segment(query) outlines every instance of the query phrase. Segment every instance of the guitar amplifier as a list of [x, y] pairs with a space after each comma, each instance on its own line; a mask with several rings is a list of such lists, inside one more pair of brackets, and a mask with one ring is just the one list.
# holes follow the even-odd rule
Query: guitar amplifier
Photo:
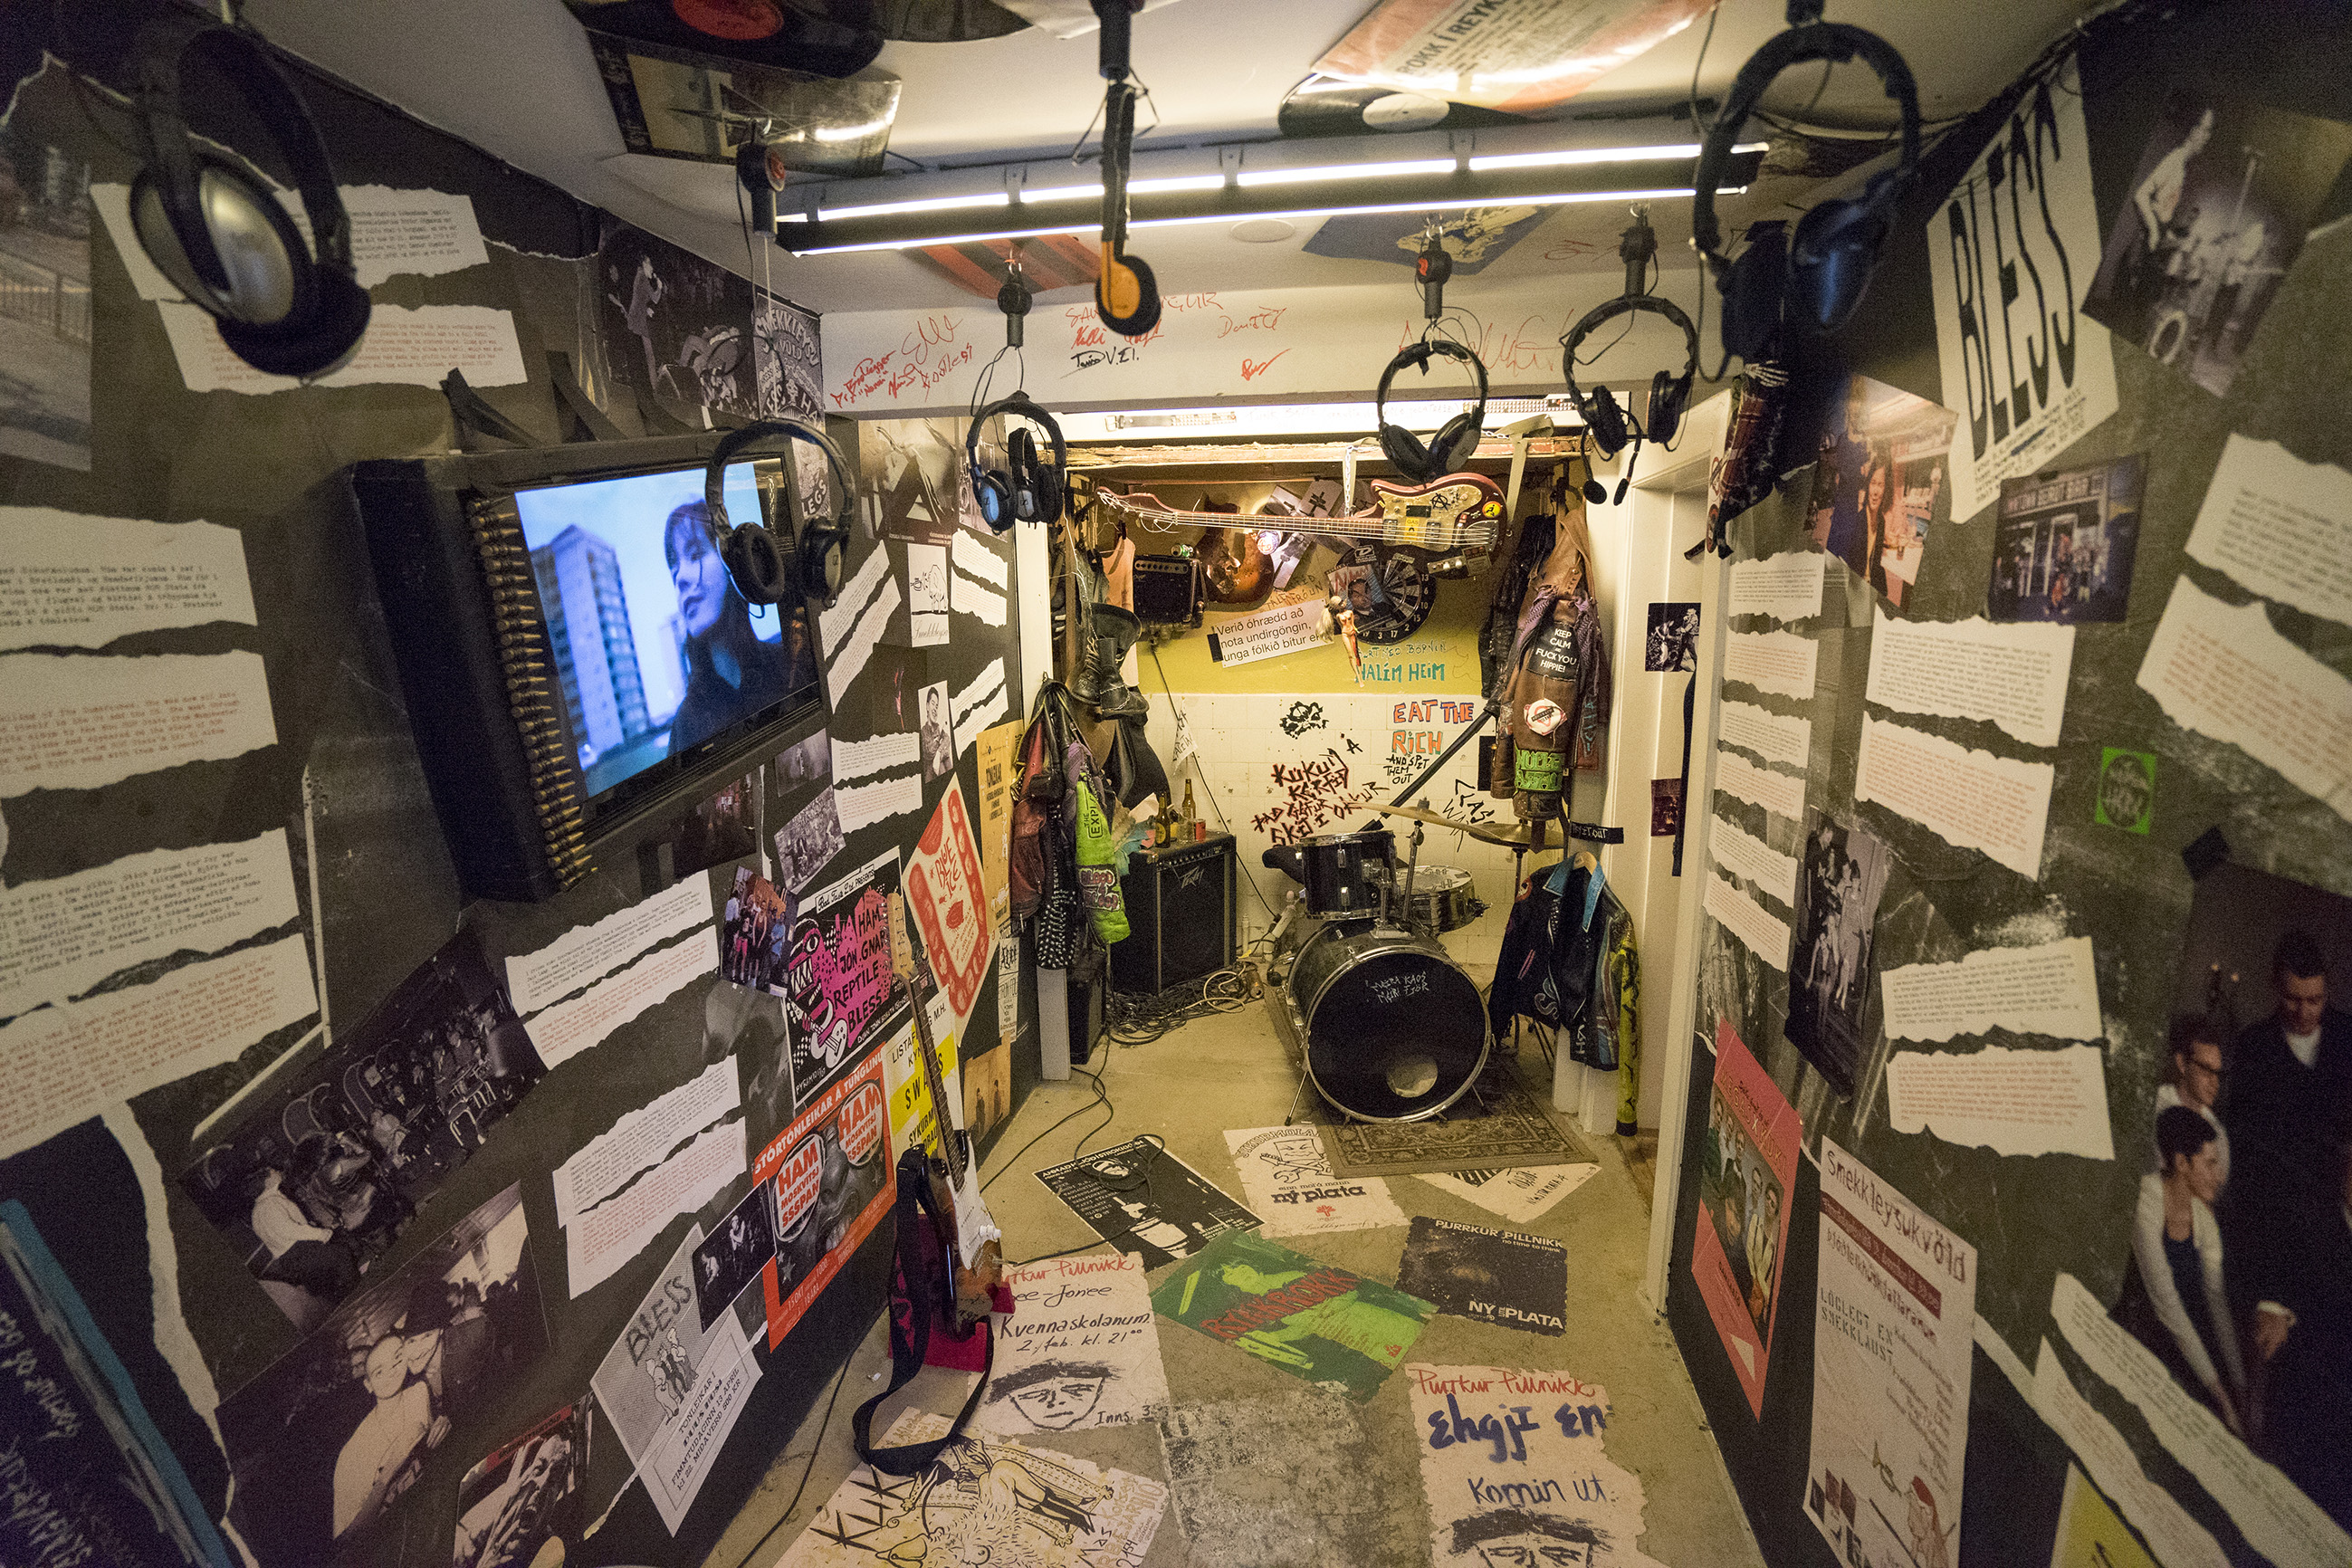
[[1121, 886], [1131, 935], [1110, 947], [1111, 988], [1124, 994], [1152, 994], [1174, 985], [1200, 980], [1234, 963], [1238, 943], [1238, 866], [1235, 839], [1230, 834], [1217, 833], [1200, 842], [1134, 852]]
[[1192, 621], [1198, 605], [1197, 563], [1191, 556], [1138, 554], [1133, 563], [1134, 610], [1139, 620], [1152, 624], [1186, 624]]

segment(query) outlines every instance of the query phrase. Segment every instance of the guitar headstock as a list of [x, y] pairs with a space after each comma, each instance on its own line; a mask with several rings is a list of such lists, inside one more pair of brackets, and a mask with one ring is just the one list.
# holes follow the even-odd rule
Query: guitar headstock
[[910, 994], [918, 995], [931, 984], [931, 976], [908, 918], [903, 892], [894, 890], [887, 895], [888, 913], [887, 922], [891, 950], [892, 974], [908, 988]]

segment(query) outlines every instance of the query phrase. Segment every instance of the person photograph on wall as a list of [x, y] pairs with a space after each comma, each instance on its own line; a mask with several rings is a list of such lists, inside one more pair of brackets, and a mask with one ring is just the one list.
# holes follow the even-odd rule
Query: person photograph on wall
[[[2175, 983], [2174, 1080], [2157, 1090], [2158, 1173], [2143, 1179], [2135, 1268], [2115, 1311], [2192, 1394], [2220, 1409], [2191, 1343], [2205, 1347], [2236, 1408], [2230, 1426], [2339, 1523], [2352, 1529], [2352, 1479], [2343, 1458], [2352, 1447], [2352, 1016], [2341, 1007], [2339, 977], [2352, 973], [2352, 899], [2226, 860], [2200, 877]], [[2155, 1270], [2161, 1248], [2180, 1259], [2180, 1311], [2157, 1323]], [[2189, 1266], [2188, 1246], [2196, 1247], [2196, 1269], [2219, 1268], [2219, 1301]], [[2189, 1196], [2152, 1197], [2149, 1184], [2168, 1180]], [[2151, 1242], [2151, 1208], [2165, 1201], [2162, 1235]], [[2231, 1352], [2242, 1368], [2242, 1397], [2230, 1377]], [[2176, 1171], [2178, 1151], [2194, 1144], [2185, 1168]]]
[[2158, 1110], [2154, 1140], [2160, 1169], [2141, 1180], [2133, 1228], [2132, 1261], [2115, 1314], [2160, 1360], [2181, 1385], [2219, 1415], [2233, 1434], [2245, 1438], [2246, 1377], [2242, 1352], [2226, 1287], [2224, 1245], [2215, 1213], [2224, 1179], [2218, 1130], [2198, 1109], [2177, 1103]]
[[920, 748], [926, 779], [937, 779], [952, 771], [956, 757], [949, 710], [950, 701], [948, 682], [940, 681], [923, 688], [920, 692]]
[[1858, 1081], [1862, 1055], [1870, 1042], [1862, 1023], [1873, 989], [1870, 979], [1876, 911], [1891, 870], [1892, 855], [1874, 836], [1811, 810], [1804, 848], [1790, 973], [1790, 1007], [1785, 1034], [1843, 1092]]
[[1847, 378], [1844, 396], [1833, 403], [1819, 445], [1809, 531], [1817, 545], [1839, 558], [1894, 606], [1900, 606], [1917, 577], [1934, 516], [1948, 480], [1948, 447], [1958, 416], [1933, 402], [1855, 374]]
[[2352, 125], [2179, 89], [2168, 99], [2111, 229], [2084, 307], [2086, 314], [2218, 396], [2227, 395], [2253, 337], [2352, 151]]
[[581, 1483], [586, 1468], [593, 1395], [562, 1409], [477, 1464], [460, 1482], [451, 1568], [536, 1568], [562, 1558], [547, 1554], [551, 1542], [576, 1542], [579, 1538]]
[[1987, 617], [1994, 622], [2117, 623], [2126, 619], [2137, 556], [2146, 455], [2136, 454], [2081, 468], [2037, 473], [2003, 481], [1995, 522], [1992, 565], [1987, 593]]

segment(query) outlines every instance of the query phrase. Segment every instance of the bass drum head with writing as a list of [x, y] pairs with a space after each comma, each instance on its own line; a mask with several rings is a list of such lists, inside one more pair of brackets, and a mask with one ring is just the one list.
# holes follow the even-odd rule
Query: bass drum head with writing
[[1488, 1047], [1485, 1010], [1475, 982], [1435, 942], [1386, 930], [1352, 935], [1328, 931], [1302, 950], [1290, 975], [1291, 1003], [1303, 1022], [1308, 1075], [1320, 1093], [1337, 1109], [1363, 1121], [1407, 1121], [1436, 1115], [1465, 1094], [1484, 1066]]

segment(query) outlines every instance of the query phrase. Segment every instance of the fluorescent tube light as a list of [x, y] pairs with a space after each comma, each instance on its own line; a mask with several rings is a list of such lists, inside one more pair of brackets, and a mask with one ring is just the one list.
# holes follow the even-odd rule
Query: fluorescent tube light
[[[1702, 144], [1689, 143], [1645, 147], [1589, 149], [1473, 156], [1468, 165], [1473, 174], [1508, 169], [1559, 167], [1601, 164], [1653, 159], [1696, 158], [1702, 151]], [[1735, 154], [1764, 152], [1768, 143], [1739, 143], [1731, 150]]]
[[1316, 181], [1370, 178], [1389, 178], [1423, 174], [1440, 174], [1453, 172], [1457, 166], [1452, 158], [1382, 162], [1346, 165], [1244, 171], [1236, 175], [1236, 184], [1244, 188]]
[[1006, 206], [1010, 200], [1005, 192], [996, 192], [820, 210], [820, 221], [907, 215], [962, 209], [975, 209]]

